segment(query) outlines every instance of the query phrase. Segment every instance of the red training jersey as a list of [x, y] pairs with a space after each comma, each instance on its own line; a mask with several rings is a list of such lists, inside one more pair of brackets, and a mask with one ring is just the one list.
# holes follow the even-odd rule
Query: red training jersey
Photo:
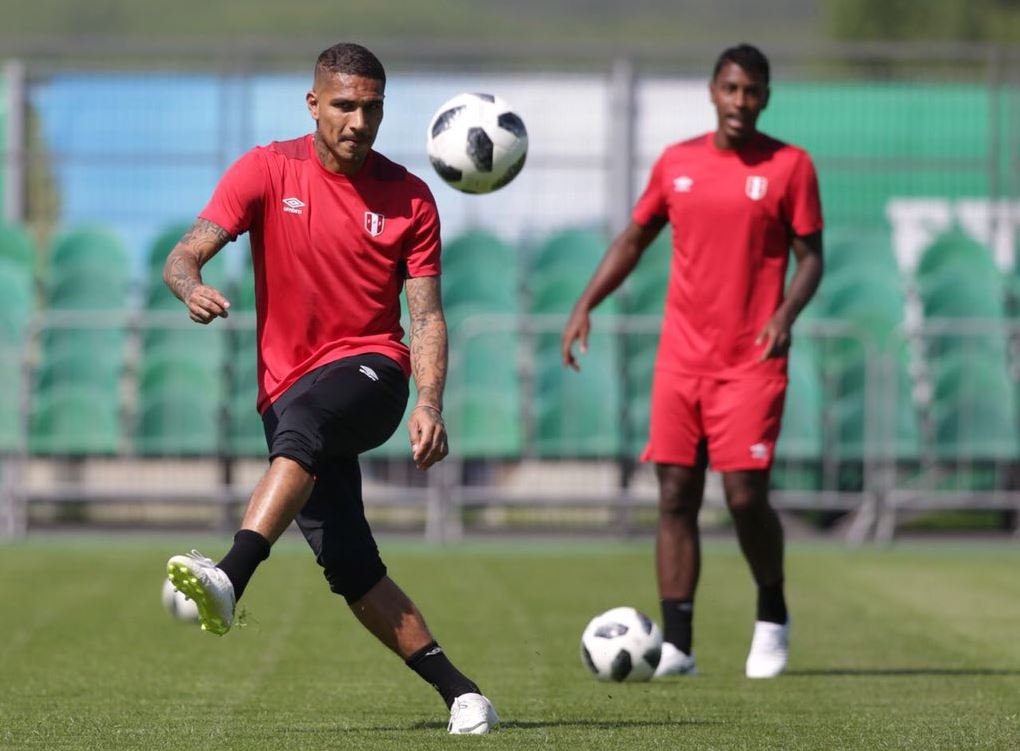
[[710, 133], [666, 147], [653, 167], [649, 182], [631, 213], [634, 221], [643, 226], [656, 217], [667, 218], [672, 227], [673, 251], [656, 369], [691, 376], [705, 376], [719, 379], [786, 376], [786, 356], [758, 362], [763, 347], [753, 342], [782, 301], [791, 238], [818, 232], [823, 225], [816, 173], [807, 152], [759, 133], [740, 150], [717, 149]]
[[222, 176], [207, 206], [198, 214], [235, 236], [249, 230], [255, 278], [258, 354], [259, 412], [304, 374], [317, 367], [343, 357], [370, 352], [388, 355], [410, 374], [409, 350], [402, 340], [399, 294], [405, 278], [440, 274], [440, 225], [434, 198], [424, 182], [373, 150], [356, 175], [346, 176], [330, 172], [318, 161], [310, 134], [300, 138], [253, 148], [241, 156]]

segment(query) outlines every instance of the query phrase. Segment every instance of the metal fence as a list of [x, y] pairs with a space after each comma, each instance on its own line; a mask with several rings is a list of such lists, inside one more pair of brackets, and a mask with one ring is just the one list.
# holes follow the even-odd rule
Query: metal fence
[[[381, 527], [424, 531], [432, 541], [487, 531], [533, 531], [641, 533], [653, 522], [657, 491], [649, 468], [635, 462], [646, 431], [648, 382], [625, 374], [652, 371], [647, 342], [657, 336], [658, 318], [645, 316], [597, 316], [590, 357], [580, 375], [564, 369], [548, 345], [565, 321], [562, 316], [481, 316], [465, 320], [453, 335], [447, 420], [451, 435], [451, 457], [426, 475], [414, 469], [401, 427], [391, 442], [363, 457], [367, 504]], [[798, 327], [787, 410], [773, 474], [773, 499], [779, 509], [847, 514], [846, 534], [850, 539], [891, 538], [902, 515], [933, 508], [1020, 510], [1016, 358], [993, 361], [1002, 372], [965, 371], [957, 389], [942, 387], [936, 370], [950, 345], [956, 356], [973, 363], [991, 342], [1020, 342], [1020, 321], [931, 320], [910, 331], [896, 332], [892, 346], [881, 347], [845, 321], [817, 319]], [[85, 520], [100, 524], [149, 523], [231, 526], [265, 463], [257, 420], [232, 418], [238, 383], [231, 356], [216, 363], [222, 388], [209, 400], [192, 393], [209, 419], [195, 424], [181, 400], [162, 405], [184, 413], [153, 422], [146, 419], [146, 380], [141, 341], [153, 332], [182, 330], [189, 322], [175, 315], [48, 314], [38, 319], [25, 351], [18, 443], [4, 455], [1, 516], [6, 534], [22, 534], [33, 523]], [[114, 324], [123, 334], [123, 360], [110, 391], [116, 420], [112, 442], [103, 443], [104, 420], [75, 424], [60, 422], [56, 445], [39, 410], [54, 383], [44, 384], [38, 344], [55, 331], [107, 330]], [[471, 347], [503, 336], [505, 360], [514, 370], [500, 382], [500, 395], [477, 390], [479, 365], [465, 360], [493, 350]], [[609, 372], [589, 372], [634, 351], [645, 353], [638, 369], [632, 361]], [[225, 336], [250, 330], [253, 320], [244, 314], [226, 319]], [[716, 486], [708, 493], [708, 508], [722, 508], [722, 495]], [[500, 396], [510, 400], [514, 411], [494, 416]], [[253, 392], [241, 402], [253, 412]], [[563, 397], [573, 389], [581, 398]], [[900, 353], [915, 352], [906, 362]]]
[[[120, 43], [7, 41], [2, 112], [4, 217], [29, 228], [36, 247], [34, 318], [18, 356], [23, 367], [19, 437], [8, 447], [0, 478], [5, 533], [24, 532], [32, 509], [39, 519], [74, 519], [86, 502], [91, 521], [229, 524], [264, 464], [252, 451], [235, 451], [219, 427], [215, 445], [189, 456], [140, 451], [137, 440], [139, 343], [144, 332], [178, 324], [145, 307], [147, 258], [162, 230], [197, 213], [225, 165], [251, 144], [296, 136], [310, 128], [301, 104], [312, 58], [330, 42], [291, 45], [266, 41], [220, 48], [215, 56], [178, 44], [142, 50]], [[389, 66], [388, 110], [378, 148], [426, 178], [439, 201], [447, 241], [477, 227], [490, 230], [520, 252], [516, 282], [524, 299], [541, 271], [527, 266], [530, 251], [562, 228], [584, 226], [606, 233], [621, 225], [661, 146], [713, 127], [704, 82], [717, 49], [598, 50], [567, 45], [555, 50], [400, 49], [372, 44]], [[853, 256], [850, 238], [867, 236], [887, 245], [895, 278], [911, 280], [925, 251], [946, 232], [959, 231], [988, 250], [1007, 290], [1013, 289], [1020, 224], [1020, 50], [993, 45], [845, 45], [773, 51], [774, 97], [761, 122], [763, 130], [810, 149], [818, 169], [833, 252]], [[816, 314], [798, 324], [798, 354], [774, 480], [777, 506], [852, 515], [847, 534], [855, 539], [892, 536], [899, 520], [921, 507], [1016, 509], [1015, 436], [995, 416], [1016, 424], [1017, 324], [1012, 318], [941, 317], [908, 302], [893, 345], [850, 318]], [[658, 320], [655, 316], [607, 315], [599, 323], [610, 349], [612, 404], [596, 404], [617, 429], [593, 431], [593, 448], [561, 450], [542, 440], [545, 404], [540, 374], [552, 372], [545, 340], [560, 330], [562, 315], [535, 315], [523, 305], [518, 315], [467, 318], [455, 333], [448, 398], [454, 405], [476, 382], [460, 354], [499, 331], [514, 342], [516, 401], [501, 407], [518, 418], [507, 437], [458, 448], [469, 418], [451, 417], [455, 454], [426, 477], [412, 470], [395, 442], [365, 460], [366, 497], [380, 525], [424, 531], [431, 540], [494, 529], [535, 529], [641, 531], [654, 519], [655, 487], [649, 468], [634, 461], [643, 431], [643, 391]], [[84, 326], [88, 316], [50, 311], [46, 297], [51, 242], [65, 230], [96, 223], [114, 232], [127, 251], [133, 280], [124, 328], [124, 368], [117, 380], [117, 441], [112, 449], [69, 457], [31, 447], [32, 415], [40, 384], [40, 342], [65, 319]], [[494, 90], [509, 99], [524, 116], [532, 139], [527, 168], [514, 183], [493, 196], [460, 196], [439, 182], [424, 159], [423, 132], [434, 107], [459, 90]], [[987, 383], [940, 366], [990, 339], [1002, 342], [1001, 378], [978, 400]], [[217, 415], [229, 421], [233, 383], [228, 357]], [[709, 508], [721, 505], [719, 487], [709, 484]], [[805, 372], [818, 380], [808, 404]], [[246, 321], [232, 316], [230, 327], [240, 335]], [[997, 424], [999, 432], [984, 434], [975, 425]], [[585, 279], [593, 268], [578, 265], [577, 276]], [[996, 398], [1000, 415], [986, 413]]]

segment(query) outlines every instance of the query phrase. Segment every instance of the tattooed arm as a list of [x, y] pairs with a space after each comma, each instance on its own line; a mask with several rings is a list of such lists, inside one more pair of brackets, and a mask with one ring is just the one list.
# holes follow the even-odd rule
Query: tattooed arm
[[218, 290], [211, 286], [203, 284], [200, 272], [201, 267], [219, 251], [230, 239], [230, 235], [215, 223], [199, 218], [182, 237], [168, 255], [163, 272], [163, 279], [172, 292], [187, 306], [191, 319], [206, 325], [216, 317], [227, 317], [230, 303]]
[[413, 458], [420, 469], [425, 469], [444, 458], [448, 452], [447, 436], [441, 413], [443, 392], [446, 378], [448, 348], [446, 324], [441, 304], [440, 281], [438, 276], [407, 278], [405, 286], [410, 322], [410, 352], [412, 372], [418, 392], [418, 401], [409, 418], [408, 428]]

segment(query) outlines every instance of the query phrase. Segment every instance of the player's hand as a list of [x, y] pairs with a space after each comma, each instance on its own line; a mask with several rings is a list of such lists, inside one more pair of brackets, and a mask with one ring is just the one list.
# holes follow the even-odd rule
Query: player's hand
[[448, 442], [445, 425], [440, 410], [434, 406], [426, 404], [416, 405], [412, 411], [408, 423], [408, 430], [412, 453], [412, 458], [418, 468], [424, 470], [446, 457], [448, 453]]
[[755, 345], [764, 345], [758, 362], [771, 358], [784, 356], [788, 351], [792, 341], [791, 326], [784, 316], [777, 314], [769, 320], [755, 339]]
[[573, 368], [576, 372], [580, 370], [579, 362], [575, 359], [572, 349], [574, 341], [579, 341], [579, 354], [587, 353], [587, 344], [590, 327], [590, 317], [587, 310], [576, 307], [572, 312], [564, 328], [561, 338], [561, 353], [563, 365]]
[[230, 302], [215, 288], [209, 285], [199, 284], [194, 287], [188, 295], [186, 303], [191, 319], [196, 322], [203, 324], [208, 324], [216, 317], [227, 318]]

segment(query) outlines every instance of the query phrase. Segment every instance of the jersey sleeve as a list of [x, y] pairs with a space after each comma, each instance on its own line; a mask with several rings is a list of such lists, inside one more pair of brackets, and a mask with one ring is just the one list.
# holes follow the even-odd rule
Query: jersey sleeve
[[660, 157], [653, 166], [647, 185], [633, 208], [631, 215], [632, 220], [638, 225], [645, 226], [655, 217], [668, 218], [668, 207], [661, 187], [662, 157]]
[[794, 235], [799, 236], [809, 235], [822, 229], [823, 220], [817, 176], [810, 156], [805, 152], [801, 152], [793, 170], [783, 202], [783, 210], [788, 223]]
[[199, 214], [200, 218], [213, 222], [235, 237], [249, 229], [255, 218], [264, 195], [266, 170], [256, 149], [251, 149], [234, 162], [221, 177], [209, 201]]
[[406, 247], [405, 258], [408, 277], [437, 276], [441, 271], [440, 256], [441, 252], [440, 223], [437, 207], [431, 193], [426, 190], [426, 194], [419, 198], [415, 219], [413, 233], [409, 238]]

